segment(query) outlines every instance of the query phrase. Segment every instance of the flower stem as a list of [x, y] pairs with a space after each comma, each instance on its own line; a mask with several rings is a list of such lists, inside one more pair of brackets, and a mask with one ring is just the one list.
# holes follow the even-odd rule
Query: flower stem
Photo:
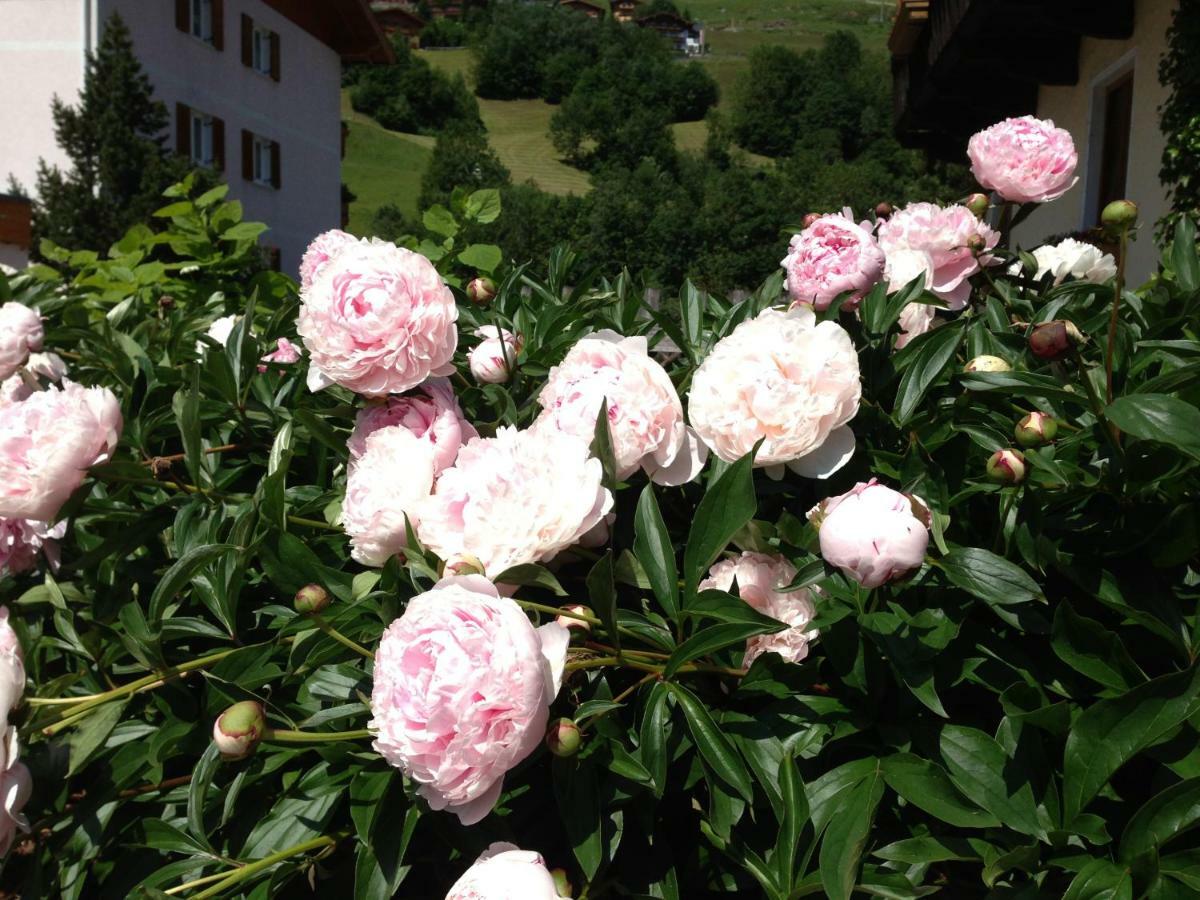
[[[332, 835], [327, 835], [318, 837], [238, 867], [227, 873], [225, 878], [195, 896], [192, 900], [206, 900], [219, 895], [236, 884], [257, 873], [269, 868], [277, 863], [312, 850], [334, 847], [341, 840], [348, 836], [348, 832], [339, 832]], [[185, 889], [188, 885], [181, 885], [169, 892]]]
[[360, 740], [375, 737], [366, 729], [336, 732], [310, 732], [304, 731], [267, 728], [264, 733], [263, 739], [282, 743], [321, 743]]
[[318, 614], [313, 613], [308, 616], [317, 627], [339, 643], [367, 659], [374, 659], [374, 654], [356, 642], [342, 634], [330, 625]]
[[1116, 426], [1107, 419], [1104, 411], [1105, 407], [1099, 397], [1088, 373], [1087, 365], [1079, 350], [1075, 348], [1073, 352], [1078, 369], [1094, 413], [1102, 426], [1105, 434], [1117, 457], [1123, 460], [1123, 452], [1120, 447], [1119, 438], [1120, 433]]
[[286, 520], [292, 524], [300, 525], [338, 533], [343, 531], [342, 527], [335, 525], [331, 525], [323, 521], [305, 518], [289, 515]]
[[516, 603], [525, 609], [585, 622], [594, 625], [604, 625], [599, 618], [537, 603], [514, 598]]
[[[1110, 405], [1113, 400], [1113, 378], [1114, 354], [1119, 318], [1119, 308], [1124, 288], [1126, 261], [1128, 249], [1128, 228], [1123, 228], [1120, 233], [1118, 262], [1113, 301], [1109, 325], [1106, 353], [1106, 389], [1107, 401]], [[1114, 428], [1114, 436], [1119, 438], [1119, 431]]]

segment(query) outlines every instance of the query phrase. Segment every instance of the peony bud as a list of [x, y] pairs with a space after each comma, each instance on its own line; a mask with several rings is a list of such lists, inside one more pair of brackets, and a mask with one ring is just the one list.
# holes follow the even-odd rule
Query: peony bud
[[300, 589], [296, 594], [294, 600], [294, 606], [298, 613], [307, 615], [318, 614], [328, 607], [330, 603], [330, 598], [327, 592], [322, 586], [315, 584], [309, 584]]
[[1057, 421], [1052, 417], [1039, 411], [1034, 411], [1027, 415], [1016, 424], [1014, 432], [1017, 443], [1021, 446], [1027, 448], [1040, 446], [1054, 441], [1057, 431]]
[[495, 297], [497, 292], [496, 285], [492, 279], [485, 277], [476, 277], [469, 282], [466, 289], [467, 296], [470, 302], [479, 305], [485, 305], [491, 302]]
[[443, 577], [474, 575], [485, 575], [483, 563], [475, 556], [468, 554], [455, 554], [446, 560], [443, 569]]
[[808, 228], [820, 218], [822, 214], [811, 212], [804, 216], [802, 223], [802, 228]]
[[477, 382], [484, 384], [499, 384], [507, 382], [516, 366], [517, 357], [522, 347], [523, 341], [522, 336], [504, 329], [489, 326], [475, 330], [475, 335], [483, 340], [468, 352], [469, 369]]
[[929, 539], [929, 509], [917, 498], [891, 489], [872, 480], [866, 483], [860, 483], [843, 495], [826, 499], [808, 513], [808, 518], [818, 530], [820, 553], [827, 563], [838, 568], [848, 577], [869, 590], [901, 578], [922, 566]]
[[1000, 357], [989, 355], [981, 355], [970, 360], [963, 369], [964, 373], [1010, 372], [1012, 368], [1007, 361]]
[[996, 451], [989, 459], [986, 468], [987, 477], [994, 482], [1004, 484], [1017, 484], [1025, 479], [1025, 460], [1023, 454], [1018, 450], [1010, 448]]
[[164, 294], [159, 297], [158, 302], [159, 308], [165, 311], [168, 311], [174, 308], [175, 304], [175, 300], [173, 296], [169, 294]]
[[573, 886], [570, 881], [567, 872], [561, 868], [550, 869], [550, 875], [554, 882], [556, 891], [561, 898], [571, 898], [573, 895]]
[[582, 734], [577, 724], [569, 718], [560, 718], [551, 723], [546, 734], [545, 742], [550, 752], [556, 756], [566, 758], [574, 756], [578, 753], [583, 741]]
[[974, 214], [977, 218], [982, 220], [988, 211], [990, 203], [988, 196], [982, 193], [974, 193], [965, 198], [962, 204]]
[[[578, 643], [584, 641], [591, 635], [591, 623], [585, 620], [561, 615], [555, 619], [557, 624], [568, 629], [572, 643]], [[565, 611], [579, 615], [594, 616], [593, 610], [589, 607], [577, 604], [560, 607]]]
[[1117, 200], [1108, 204], [1101, 213], [1101, 222], [1107, 231], [1118, 233], [1128, 230], [1136, 224], [1138, 216], [1138, 207], [1134, 202], [1127, 200]]
[[266, 729], [265, 712], [263, 707], [258, 701], [244, 701], [234, 704], [224, 711], [213, 724], [213, 739], [222, 758], [230, 761], [243, 759], [251, 755], [262, 739]]
[[875, 215], [877, 220], [884, 220], [889, 218], [894, 213], [894, 209], [893, 205], [885, 201], [878, 203], [875, 209]]
[[1028, 338], [1029, 350], [1039, 358], [1047, 360], [1057, 360], [1063, 358], [1074, 348], [1081, 346], [1085, 341], [1084, 336], [1072, 322], [1064, 320], [1057, 320], [1036, 325]]
[[987, 249], [987, 243], [984, 237], [979, 234], [972, 234], [967, 240], [966, 246], [973, 254], [977, 255], [983, 252]]

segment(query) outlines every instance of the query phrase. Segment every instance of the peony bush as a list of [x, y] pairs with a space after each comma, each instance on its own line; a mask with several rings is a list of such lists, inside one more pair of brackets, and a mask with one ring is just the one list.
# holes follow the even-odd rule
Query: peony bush
[[1072, 240], [1026, 249], [1012, 245], [1011, 223], [1074, 184], [1075, 148], [1050, 122], [1006, 121], [973, 138], [969, 156], [985, 196], [808, 217], [781, 268], [737, 301], [683, 285], [677, 303], [649, 306], [636, 278], [582, 271], [566, 246], [541, 266], [507, 263], [496, 246], [462, 243], [502, 214], [495, 191], [456, 192], [403, 247], [335, 232], [314, 237], [297, 283], [256, 263], [256, 227], [217, 189], [171, 188], [166, 207], [103, 254], [45, 246], [50, 262], [0, 281], [0, 839], [5, 892], [30, 897], [679, 898], [735, 897], [1184, 898], [1200, 890], [1200, 360], [1200, 267], [1194, 226], [1183, 220], [1148, 285], [1125, 285], [1124, 257], [1138, 227], [1131, 203], [1105, 210], [1104, 247]]

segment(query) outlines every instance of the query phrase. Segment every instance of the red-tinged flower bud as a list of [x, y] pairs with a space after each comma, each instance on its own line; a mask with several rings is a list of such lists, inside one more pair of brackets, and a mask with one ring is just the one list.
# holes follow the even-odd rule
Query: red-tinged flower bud
[[1030, 351], [1039, 358], [1047, 360], [1057, 360], [1064, 357], [1085, 342], [1084, 336], [1072, 322], [1064, 320], [1057, 320], [1036, 325], [1033, 329], [1028, 340]]
[[[590, 637], [591, 625], [588, 621], [570, 616], [561, 615], [556, 618], [556, 623], [568, 629], [572, 643], [582, 643]], [[568, 605], [560, 608], [565, 612], [585, 616], [594, 617], [594, 612], [589, 606], [578, 605]]]
[[974, 358], [967, 363], [963, 371], [969, 373], [1009, 372], [1013, 369], [1005, 359], [991, 355], [982, 355]]
[[159, 297], [158, 304], [159, 308], [165, 311], [171, 310], [175, 305], [175, 300], [173, 296], [168, 294], [164, 294]]
[[569, 879], [567, 872], [561, 868], [556, 868], [549, 871], [554, 883], [556, 892], [560, 898], [572, 898], [574, 891], [573, 886]]
[[989, 458], [986, 468], [987, 477], [994, 482], [1002, 484], [1017, 484], [1024, 480], [1026, 472], [1024, 455], [1018, 450], [1009, 448], [997, 451]]
[[988, 196], [981, 193], [973, 193], [963, 200], [963, 204], [978, 218], [982, 220], [988, 211], [990, 203]]
[[885, 220], [891, 217], [894, 212], [894, 208], [892, 204], [885, 201], [876, 205], [875, 212], [876, 219], [881, 220]]
[[560, 718], [551, 723], [548, 729], [545, 740], [548, 749], [553, 755], [565, 758], [574, 756], [578, 753], [582, 745], [583, 739], [582, 734], [577, 724], [569, 718]]
[[466, 292], [470, 302], [480, 305], [485, 305], [489, 303], [495, 298], [497, 291], [494, 281], [486, 277], [478, 277], [471, 280], [467, 285]]
[[1057, 433], [1057, 421], [1052, 417], [1039, 411], [1034, 411], [1027, 415], [1016, 424], [1014, 431], [1016, 440], [1019, 445], [1026, 448], [1036, 447], [1053, 442]]
[[306, 615], [318, 614], [328, 607], [330, 603], [329, 593], [321, 586], [316, 584], [310, 584], [301, 588], [296, 594], [294, 600], [294, 606], [297, 612]]
[[1101, 213], [1101, 221], [1106, 230], [1114, 233], [1118, 233], [1128, 230], [1136, 224], [1138, 217], [1138, 207], [1134, 202], [1127, 200], [1116, 200], [1108, 204]]
[[983, 236], [977, 234], [973, 234], [968, 238], [966, 246], [972, 253], [977, 255], [987, 249], [987, 244]]
[[820, 213], [810, 212], [803, 217], [802, 224], [802, 228], [806, 229], [809, 227], [821, 217]]
[[230, 761], [243, 759], [253, 753], [262, 739], [266, 729], [265, 712], [263, 706], [256, 701], [242, 701], [231, 706], [222, 713], [214, 723], [213, 739], [222, 758]]

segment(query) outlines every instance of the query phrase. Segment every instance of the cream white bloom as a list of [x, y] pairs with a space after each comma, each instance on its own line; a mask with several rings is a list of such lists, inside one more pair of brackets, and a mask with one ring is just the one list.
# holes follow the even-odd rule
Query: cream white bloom
[[444, 900], [559, 900], [557, 889], [541, 855], [535, 852], [522, 850], [512, 844], [499, 842], [491, 845], [452, 887]]
[[[1048, 274], [1052, 274], [1055, 285], [1061, 284], [1067, 277], [1099, 284], [1110, 281], [1118, 274], [1115, 258], [1089, 243], [1068, 238], [1055, 245], [1046, 244], [1031, 251], [1038, 265], [1034, 278], [1040, 280]], [[1009, 274], [1019, 275], [1023, 266], [1018, 262], [1009, 267]]]
[[0, 746], [0, 858], [4, 857], [11, 847], [18, 831], [29, 832], [28, 822], [22, 811], [32, 792], [32, 780], [28, 768], [19, 761], [19, 748], [16, 728], [9, 726], [3, 734]]

